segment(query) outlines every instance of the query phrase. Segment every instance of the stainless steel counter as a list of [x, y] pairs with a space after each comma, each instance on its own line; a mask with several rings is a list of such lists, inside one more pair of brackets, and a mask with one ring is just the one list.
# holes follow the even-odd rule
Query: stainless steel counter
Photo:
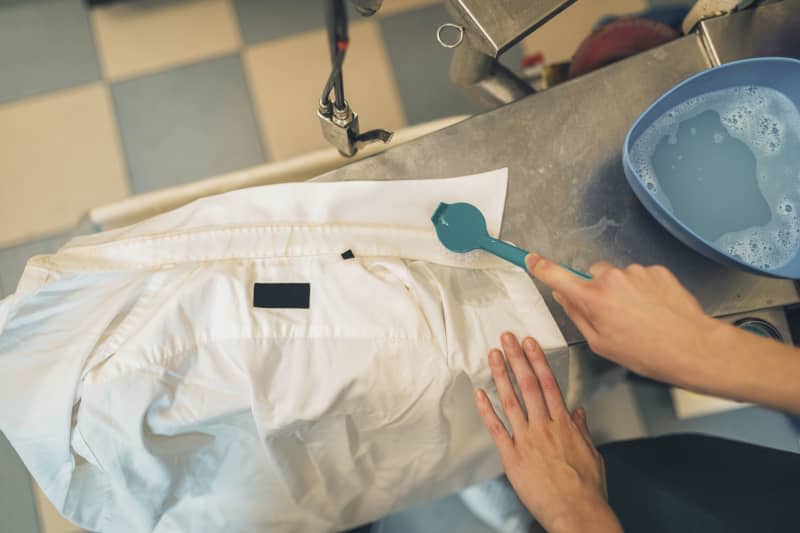
[[[758, 277], [715, 264], [682, 245], [653, 220], [633, 195], [624, 178], [620, 156], [623, 140], [634, 119], [666, 90], [687, 77], [710, 66], [709, 43], [723, 61], [764, 53], [787, 55], [800, 54], [796, 29], [800, 26], [800, 0], [788, 0], [704, 23], [704, 34], [691, 34], [664, 46], [617, 63], [573, 81], [472, 118], [448, 128], [321, 176], [320, 180], [439, 178], [508, 167], [510, 177], [502, 237], [519, 245], [583, 269], [600, 259], [623, 265], [633, 262], [666, 264], [700, 300], [708, 312], [719, 315], [796, 303], [799, 295], [790, 281]], [[581, 336], [546, 290], [541, 290], [570, 344], [582, 342]]]

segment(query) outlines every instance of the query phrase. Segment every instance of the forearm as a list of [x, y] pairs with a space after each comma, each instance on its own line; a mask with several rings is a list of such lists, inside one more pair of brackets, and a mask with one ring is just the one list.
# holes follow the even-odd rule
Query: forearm
[[777, 341], [757, 336], [720, 321], [714, 321], [710, 329], [697, 344], [693, 355], [694, 367], [686, 376], [684, 386], [697, 391], [762, 405], [800, 414], [800, 350]]

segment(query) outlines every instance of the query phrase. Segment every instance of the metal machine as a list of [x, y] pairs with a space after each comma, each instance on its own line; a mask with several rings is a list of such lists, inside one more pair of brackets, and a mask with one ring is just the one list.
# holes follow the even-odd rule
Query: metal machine
[[[446, 0], [447, 9], [454, 21], [443, 24], [436, 30], [436, 38], [443, 47], [454, 49], [449, 78], [476, 100], [491, 108], [510, 103], [535, 92], [532, 86], [499, 62], [500, 56], [573, 3], [572, 0]], [[360, 132], [358, 117], [345, 98], [343, 79], [341, 70], [349, 44], [347, 30], [347, 12], [344, 0], [325, 0], [327, 26], [331, 59], [331, 72], [323, 90], [317, 114], [321, 124], [323, 135], [343, 156], [352, 157], [360, 147], [373, 142], [390, 142], [392, 133], [382, 129]], [[699, 0], [682, 24], [686, 33], [694, 29], [700, 21], [747, 8], [756, 3], [756, 0]], [[379, 10], [384, 0], [350, 0], [357, 12], [364, 16], [372, 16]], [[712, 64], [720, 64], [712, 46], [708, 51]]]
[[[532, 87], [497, 61], [498, 57], [575, 0], [497, 0], [490, 2], [479, 0], [448, 0], [447, 5], [451, 14], [458, 23], [446, 23], [437, 30], [437, 38], [442, 45], [455, 50], [450, 74], [453, 81], [467, 90], [473, 97], [491, 107], [506, 104], [533, 93]], [[392, 133], [381, 129], [360, 133], [357, 115], [346, 101], [341, 70], [348, 45], [347, 30], [347, 14], [343, 0], [326, 0], [326, 14], [332, 69], [323, 91], [318, 110], [323, 136], [345, 156], [353, 156], [361, 146], [373, 142], [389, 142]], [[357, 11], [364, 16], [371, 16], [380, 9], [384, 0], [350, 0]], [[444, 40], [444, 31], [448, 28], [456, 29], [458, 37], [455, 42], [449, 43]], [[330, 98], [330, 92], [336, 93], [334, 99]]]
[[[507, 104], [401, 146], [325, 174], [318, 179], [328, 181], [355, 179], [372, 176], [376, 179], [439, 178], [509, 167], [509, 186], [501, 238], [583, 270], [598, 259], [624, 265], [633, 262], [665, 265], [696, 295], [710, 315], [724, 316], [798, 304], [800, 297], [793, 281], [761, 277], [719, 265], [697, 254], [669, 235], [646, 211], [632, 193], [624, 177], [620, 154], [624, 138], [633, 121], [647, 106], [675, 84], [708, 67], [738, 59], [770, 55], [800, 57], [800, 0], [783, 0], [698, 20], [693, 31], [664, 45], [623, 60], [566, 83]], [[579, 332], [546, 290], [541, 291], [567, 339], [576, 364], [570, 389], [580, 396], [581, 372], [591, 372], [591, 355]]]
[[[442, 45], [454, 49], [450, 77], [455, 83], [465, 88], [473, 97], [491, 107], [506, 104], [533, 93], [532, 87], [498, 62], [497, 57], [576, 0], [497, 0], [490, 2], [479, 0], [449, 0], [446, 5], [457, 23], [446, 23], [437, 30], [437, 38]], [[348, 45], [347, 30], [347, 14], [343, 0], [326, 0], [326, 14], [332, 69], [323, 91], [318, 110], [323, 136], [345, 156], [353, 156], [361, 146], [375, 141], [388, 142], [392, 133], [381, 129], [360, 133], [358, 116], [346, 101], [341, 70]], [[383, 0], [350, 0], [360, 15], [371, 16], [380, 9]], [[444, 33], [448, 27], [457, 30], [456, 42], [445, 42]], [[336, 93], [332, 100], [330, 92]]]

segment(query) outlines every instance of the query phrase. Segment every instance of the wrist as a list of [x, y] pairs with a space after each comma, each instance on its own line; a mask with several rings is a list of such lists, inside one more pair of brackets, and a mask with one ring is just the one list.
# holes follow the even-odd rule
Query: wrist
[[685, 325], [686, 329], [676, 334], [665, 353], [661, 354], [662, 361], [669, 361], [670, 375], [664, 377], [666, 381], [678, 386], [693, 390], [705, 389], [719, 377], [720, 373], [725, 371], [720, 356], [720, 346], [724, 346], [730, 334], [731, 325], [704, 314]]
[[797, 384], [800, 380], [800, 358], [795, 347], [742, 330], [726, 322], [717, 321], [717, 325], [707, 335], [705, 353], [700, 357], [701, 367], [691, 375], [686, 387], [698, 392], [746, 402], [751, 402], [783, 410], [800, 412], [800, 402], [797, 395]]
[[731, 366], [736, 364], [736, 337], [744, 333], [729, 323], [709, 317], [701, 325], [701, 331], [698, 335], [697, 341], [691, 354], [692, 365], [682, 373], [684, 383], [678, 384], [689, 389], [704, 393], [718, 393], [720, 388], [725, 388], [724, 380], [731, 374]]
[[548, 533], [580, 533], [590, 531], [594, 533], [622, 533], [622, 528], [615, 514], [608, 504], [604, 501], [600, 501], [590, 505], [581, 505], [573, 509], [569, 512], [556, 519], [547, 529]]

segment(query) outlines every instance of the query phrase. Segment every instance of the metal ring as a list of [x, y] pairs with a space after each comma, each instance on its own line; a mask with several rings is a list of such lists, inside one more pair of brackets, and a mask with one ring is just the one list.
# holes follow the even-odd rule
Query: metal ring
[[[454, 48], [460, 45], [463, 40], [464, 33], [464, 29], [462, 26], [452, 23], [445, 23], [438, 27], [436, 34], [436, 38], [440, 45], [446, 48]], [[458, 32], [458, 36], [457, 40], [453, 43], [448, 43], [443, 40], [442, 35], [442, 31], [447, 28], [455, 28]]]

